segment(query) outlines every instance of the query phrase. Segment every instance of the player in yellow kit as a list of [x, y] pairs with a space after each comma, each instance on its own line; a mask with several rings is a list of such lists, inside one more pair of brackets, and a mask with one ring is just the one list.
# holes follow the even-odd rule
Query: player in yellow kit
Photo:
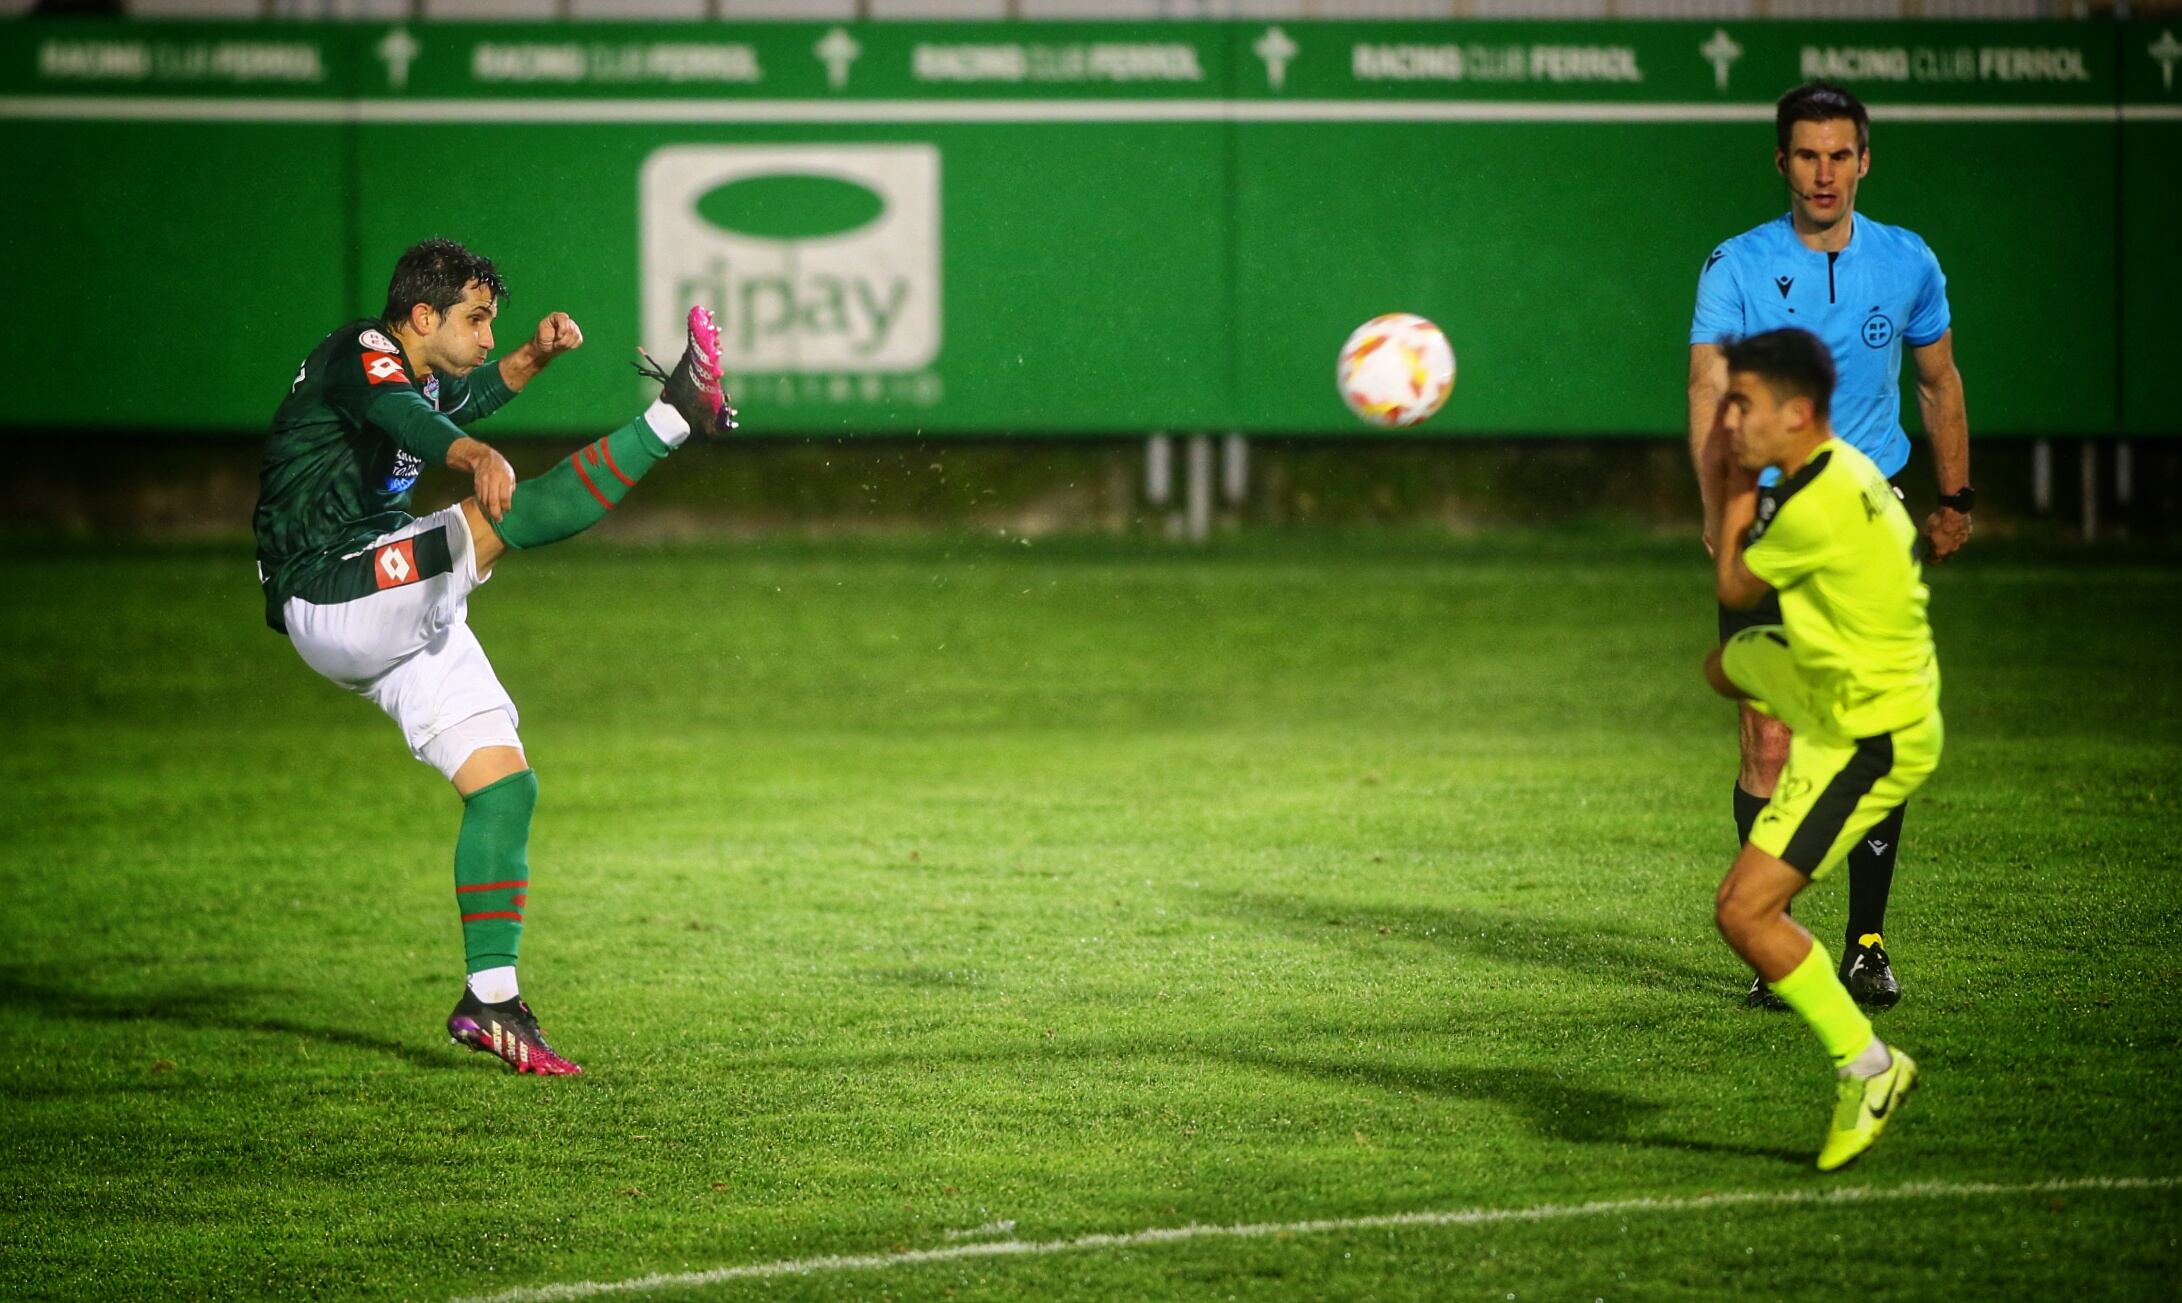
[[[1938, 661], [1926, 616], [1927, 592], [1915, 554], [1918, 531], [1885, 477], [1867, 456], [1835, 437], [1828, 418], [1835, 374], [1826, 346], [1811, 333], [1791, 327], [1753, 336], [1726, 347], [1728, 385], [1704, 466], [1724, 511], [1716, 564], [1717, 598], [1727, 608], [1746, 610], [1777, 590], [1782, 623], [1744, 629], [1705, 659], [1705, 676], [1716, 690], [1782, 720], [1794, 733], [1779, 782], [1716, 896], [1716, 921], [1727, 943], [1814, 1029], [1838, 1069], [1836, 1106], [1817, 1166], [1835, 1171], [1869, 1148], [1917, 1081], [1911, 1058], [1878, 1040], [1814, 937], [1787, 913], [1793, 896], [1841, 863], [1856, 840], [1915, 791], [1937, 766], [1943, 742]], [[1781, 476], [1760, 519], [1756, 475], [1769, 466]]]

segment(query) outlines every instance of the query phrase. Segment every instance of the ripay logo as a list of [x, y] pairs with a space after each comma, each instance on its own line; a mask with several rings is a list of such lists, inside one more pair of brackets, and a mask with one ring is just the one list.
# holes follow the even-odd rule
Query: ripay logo
[[932, 145], [669, 146], [650, 155], [640, 178], [643, 336], [649, 349], [665, 358], [681, 352], [687, 307], [703, 303], [717, 314], [723, 368], [728, 372], [912, 372], [930, 365], [941, 343], [939, 252], [939, 154]]

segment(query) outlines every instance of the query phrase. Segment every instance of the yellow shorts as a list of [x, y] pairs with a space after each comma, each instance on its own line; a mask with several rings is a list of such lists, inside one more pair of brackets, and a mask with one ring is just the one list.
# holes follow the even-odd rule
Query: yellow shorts
[[1759, 626], [1736, 633], [1722, 652], [1722, 668], [1728, 679], [1752, 699], [1753, 706], [1782, 720], [1792, 731], [1789, 755], [1773, 795], [1755, 823], [1750, 842], [1817, 880], [1839, 865], [1855, 842], [1914, 792], [1937, 767], [1944, 743], [1944, 724], [1938, 710], [1906, 728], [1862, 738], [1848, 738], [1829, 726], [1825, 715], [1793, 661], [1786, 638], [1779, 626]]

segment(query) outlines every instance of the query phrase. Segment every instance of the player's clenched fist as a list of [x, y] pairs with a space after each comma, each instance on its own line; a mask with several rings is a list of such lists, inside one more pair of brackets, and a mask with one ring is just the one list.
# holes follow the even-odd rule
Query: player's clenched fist
[[472, 474], [474, 492], [479, 507], [493, 522], [501, 520], [512, 503], [516, 482], [512, 467], [499, 452], [481, 441], [465, 436], [456, 439], [448, 450], [446, 460], [449, 468]]
[[580, 328], [567, 313], [557, 311], [547, 316], [540, 322], [532, 342], [533, 347], [544, 360], [582, 346], [583, 338]]

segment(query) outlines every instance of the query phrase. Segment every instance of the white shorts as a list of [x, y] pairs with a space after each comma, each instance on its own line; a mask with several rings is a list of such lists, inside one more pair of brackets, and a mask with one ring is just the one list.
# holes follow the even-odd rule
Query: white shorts
[[[459, 504], [416, 520], [370, 544], [378, 590], [347, 602], [320, 605], [292, 596], [282, 610], [292, 644], [312, 670], [375, 703], [401, 727], [412, 754], [450, 777], [471, 752], [488, 745], [519, 746], [515, 731], [519, 714], [466, 621], [468, 595], [490, 575], [479, 575], [464, 513]], [[436, 575], [420, 574], [415, 538], [444, 529], [448, 570]], [[454, 746], [434, 745], [445, 734]], [[505, 719], [478, 719], [498, 712]]]

